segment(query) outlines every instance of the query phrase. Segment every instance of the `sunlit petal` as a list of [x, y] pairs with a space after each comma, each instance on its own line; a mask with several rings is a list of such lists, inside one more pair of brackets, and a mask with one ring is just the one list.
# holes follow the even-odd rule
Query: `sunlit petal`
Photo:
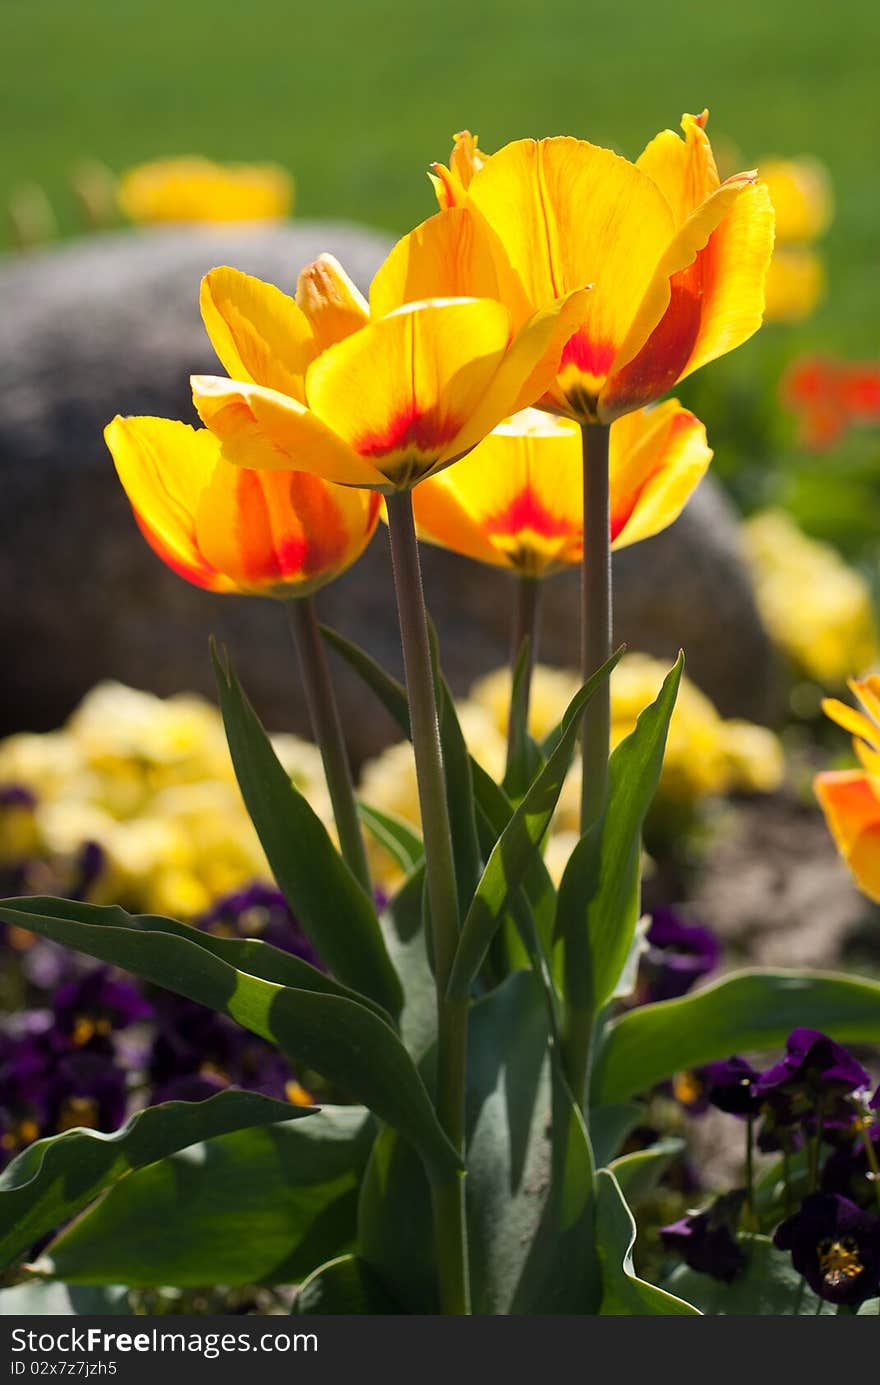
[[316, 350], [312, 330], [307, 319], [294, 300], [274, 286], [229, 267], [219, 267], [209, 272], [202, 280], [200, 303], [204, 323], [217, 355], [230, 377], [274, 389], [303, 400], [303, 375]]

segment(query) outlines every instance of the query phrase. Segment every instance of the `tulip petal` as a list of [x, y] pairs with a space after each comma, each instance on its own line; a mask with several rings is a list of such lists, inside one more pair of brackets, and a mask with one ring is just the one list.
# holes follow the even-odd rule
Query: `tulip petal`
[[293, 299], [274, 286], [229, 267], [220, 267], [210, 271], [202, 280], [200, 306], [205, 326], [218, 357], [231, 378], [253, 383], [288, 394], [302, 402], [304, 374], [316, 351], [312, 330], [305, 315]]
[[703, 424], [675, 400], [668, 400], [654, 409], [629, 413], [612, 424], [610, 440], [611, 535], [613, 548], [618, 549], [650, 537], [668, 527], [679, 515], [708, 468], [712, 456]]
[[564, 344], [570, 339], [574, 325], [583, 320], [585, 304], [592, 290], [581, 288], [535, 314], [516, 335], [484, 397], [465, 425], [444, 450], [441, 460], [446, 464], [463, 455], [504, 419], [530, 406], [542, 398], [553, 383]]
[[234, 581], [239, 591], [271, 595], [274, 589], [286, 596], [301, 596], [312, 592], [337, 576], [359, 556], [374, 531], [378, 517], [379, 496], [352, 488], [333, 487], [316, 477], [303, 472], [255, 471], [234, 467], [221, 459], [200, 498], [196, 514], [196, 531], [200, 550], [210, 562]]
[[814, 788], [835, 842], [861, 889], [874, 901], [880, 902], [880, 799], [869, 776], [860, 771], [842, 771], [819, 773], [814, 782]]
[[194, 517], [201, 491], [209, 481], [220, 455], [220, 444], [210, 432], [194, 429], [180, 422], [157, 418], [116, 416], [104, 430], [104, 436], [141, 531], [154, 550], [170, 568], [195, 585], [215, 591], [231, 591], [234, 585], [205, 558], [198, 546]]
[[664, 195], [672, 211], [676, 226], [681, 226], [698, 206], [720, 186], [720, 180], [710, 142], [704, 130], [708, 112], [704, 111], [700, 116], [684, 115], [681, 122], [685, 135], [684, 140], [673, 130], [664, 130], [651, 141], [636, 162], [636, 166], [648, 175]]
[[511, 267], [499, 238], [479, 212], [472, 208], [456, 206], [433, 215], [397, 243], [373, 279], [370, 291], [370, 308], [374, 317], [384, 316], [405, 304], [434, 298], [471, 297], [497, 299], [509, 309], [514, 327], [521, 325], [532, 312], [521, 283]]
[[306, 407], [287, 395], [252, 384], [209, 376], [193, 376], [191, 381], [195, 406], [203, 421], [221, 441], [223, 457], [234, 465], [261, 470], [306, 471], [338, 484], [373, 487], [383, 482], [382, 476], [370, 462], [358, 456], [349, 446]]
[[880, 726], [859, 710], [835, 698], [827, 698], [822, 701], [823, 712], [834, 722], [852, 735], [861, 738], [869, 745], [876, 748], [880, 745]]
[[369, 307], [363, 296], [337, 260], [332, 255], [324, 253], [303, 269], [298, 277], [296, 301], [310, 323], [318, 352], [365, 326], [369, 319]]
[[432, 469], [477, 411], [505, 355], [510, 333], [510, 315], [500, 303], [484, 299], [437, 300], [408, 304], [327, 350], [311, 365], [306, 382], [308, 401], [317, 416], [369, 464], [383, 473], [385, 490], [411, 486]]
[[[579, 329], [567, 346], [560, 371], [560, 385], [576, 410], [588, 413], [627, 335], [675, 229], [672, 214], [665, 197], [647, 175], [609, 150], [566, 137], [539, 141], [517, 141], [491, 156], [473, 179], [467, 196], [498, 233], [512, 265], [535, 307], [588, 284], [595, 284]], [[651, 329], [668, 303], [668, 286], [665, 299], [660, 296]]]
[[575, 425], [529, 408], [499, 426], [462, 460], [420, 485], [413, 494], [413, 505], [420, 536], [471, 558], [512, 569], [522, 575], [543, 576], [581, 560], [583, 527], [580, 431]]

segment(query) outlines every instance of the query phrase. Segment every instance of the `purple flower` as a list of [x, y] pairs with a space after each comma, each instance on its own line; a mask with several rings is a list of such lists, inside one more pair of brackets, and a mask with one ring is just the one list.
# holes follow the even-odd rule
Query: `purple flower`
[[740, 1189], [718, 1198], [705, 1210], [691, 1214], [662, 1228], [660, 1234], [664, 1246], [678, 1255], [690, 1268], [726, 1282], [731, 1282], [745, 1266], [746, 1255], [735, 1239], [735, 1231], [745, 1194]]
[[191, 1001], [162, 992], [155, 1003], [160, 1024], [149, 1062], [153, 1102], [180, 1098], [181, 1079], [207, 1079], [216, 1091], [229, 1086], [240, 1087], [283, 1099], [293, 1074], [285, 1059], [272, 1045], [245, 1030], [226, 1017]]
[[797, 1027], [788, 1037], [785, 1057], [761, 1075], [755, 1083], [755, 1094], [760, 1098], [774, 1098], [782, 1096], [809, 1111], [818, 1099], [830, 1091], [842, 1094], [870, 1085], [869, 1075], [847, 1050], [819, 1031]]
[[85, 1050], [64, 1054], [57, 1064], [52, 1080], [50, 1124], [55, 1134], [72, 1128], [81, 1127], [104, 1131], [114, 1131], [124, 1122], [127, 1107], [126, 1075], [109, 1054]]
[[637, 993], [639, 1003], [651, 1003], [680, 997], [687, 993], [695, 983], [717, 967], [721, 951], [719, 941], [709, 929], [701, 925], [687, 923], [674, 911], [668, 908], [660, 908], [654, 911], [646, 936], [646, 948], [640, 960]]
[[326, 970], [313, 946], [296, 921], [283, 896], [276, 888], [256, 883], [246, 888], [233, 892], [217, 900], [211, 909], [196, 919], [196, 926], [218, 936], [246, 938], [256, 937], [280, 949], [291, 953], [321, 969]]
[[[865, 1146], [863, 1137], [860, 1133], [856, 1138], [834, 1149], [826, 1161], [822, 1172], [821, 1187], [822, 1192], [840, 1194], [866, 1209], [876, 1208], [876, 1196], [873, 1173]], [[864, 1134], [870, 1141], [875, 1153], [875, 1159], [880, 1163], [880, 1124], [875, 1124]]]
[[15, 783], [0, 784], [0, 810], [18, 810], [33, 811], [37, 805], [37, 799], [31, 790], [23, 785]]
[[130, 981], [115, 978], [108, 968], [99, 967], [60, 987], [51, 1002], [56, 1023], [55, 1032], [56, 1043], [63, 1048], [109, 1048], [112, 1031], [152, 1018], [153, 1008]]
[[758, 1109], [759, 1101], [755, 1093], [755, 1086], [759, 1074], [743, 1057], [735, 1055], [728, 1059], [708, 1064], [701, 1069], [702, 1077], [708, 1088], [708, 1102], [720, 1110], [741, 1117], [753, 1115]]
[[782, 1223], [775, 1233], [774, 1242], [779, 1249], [789, 1251], [795, 1268], [819, 1297], [834, 1303], [855, 1306], [880, 1293], [880, 1220], [864, 1211], [847, 1198], [833, 1193], [815, 1193], [806, 1197], [799, 1211]]

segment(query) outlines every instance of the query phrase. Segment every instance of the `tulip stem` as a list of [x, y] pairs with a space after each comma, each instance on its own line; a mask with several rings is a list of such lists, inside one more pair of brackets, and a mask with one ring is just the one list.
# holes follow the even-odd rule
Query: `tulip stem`
[[[535, 665], [539, 623], [541, 590], [539, 578], [528, 576], [514, 578], [514, 592], [510, 661], [511, 673], [511, 696], [508, 720], [507, 743], [507, 772], [509, 775], [517, 743], [517, 731], [520, 726], [527, 731], [532, 679]], [[515, 681], [519, 659], [526, 639], [528, 644], [525, 666], [518, 686]]]
[[[605, 664], [611, 655], [612, 619], [609, 477], [609, 449], [610, 425], [582, 424], [584, 536], [582, 576], [582, 629], [581, 636], [582, 678], [584, 683]], [[602, 816], [607, 794], [610, 735], [610, 687], [607, 679], [589, 701], [584, 714], [582, 737], [582, 763], [581, 833], [585, 834]]]
[[320, 751], [343, 859], [364, 890], [372, 897], [372, 887], [361, 825], [356, 802], [349, 760], [323, 643], [312, 597], [304, 597], [287, 602], [293, 636], [299, 659], [312, 732]]
[[[425, 855], [427, 895], [431, 925], [437, 1005], [437, 1117], [455, 1148], [464, 1154], [464, 1113], [468, 1012], [467, 1003], [447, 999], [448, 982], [458, 941], [460, 922], [455, 869], [440, 738], [436, 694], [428, 634], [419, 555], [410, 492], [398, 492], [387, 496], [387, 512], [417, 778]], [[432, 1185], [435, 1236], [441, 1311], [447, 1314], [468, 1314], [470, 1308], [463, 1176]]]
[[[582, 574], [581, 670], [584, 683], [607, 662], [611, 654], [612, 620], [609, 478], [609, 447], [610, 425], [582, 424], [584, 535]], [[589, 833], [601, 821], [607, 795], [610, 740], [610, 688], [607, 678], [588, 702], [584, 715], [581, 739], [582, 758], [581, 835]], [[585, 1100], [595, 1017], [591, 1010], [567, 1003], [564, 1034], [564, 1063], [572, 1094], [580, 1106]]]

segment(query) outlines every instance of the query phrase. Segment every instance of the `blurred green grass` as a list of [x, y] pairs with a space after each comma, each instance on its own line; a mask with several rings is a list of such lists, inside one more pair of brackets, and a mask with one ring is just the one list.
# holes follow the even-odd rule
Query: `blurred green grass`
[[[677, 123], [682, 111], [710, 106], [712, 136], [736, 143], [747, 167], [764, 155], [813, 153], [828, 163], [835, 185], [838, 215], [826, 242], [830, 292], [814, 319], [796, 329], [769, 329], [685, 391], [712, 422], [721, 471], [749, 477], [742, 499], [766, 500], [765, 455], [791, 444], [773, 402], [783, 361], [805, 350], [828, 350], [852, 358], [876, 355], [880, 281], [877, 271], [880, 207], [876, 163], [880, 7], [872, 0], [843, 0], [831, 7], [790, 0], [667, 0], [662, 4], [634, 0], [327, 0], [86, 0], [1, 0], [0, 5], [0, 116], [6, 136], [0, 175], [0, 204], [23, 180], [43, 183], [65, 232], [77, 225], [67, 174], [77, 161], [94, 156], [116, 169], [158, 155], [195, 152], [227, 160], [278, 160], [297, 177], [297, 215], [353, 219], [400, 232], [434, 210], [425, 167], [448, 152], [451, 133], [464, 125], [477, 131], [489, 151], [512, 137], [568, 132], [610, 145], [633, 157], [657, 129]], [[815, 485], [806, 486], [816, 526], [835, 532], [834, 505], [815, 504]], [[865, 509], [849, 496], [849, 517], [874, 525], [880, 501]]]

